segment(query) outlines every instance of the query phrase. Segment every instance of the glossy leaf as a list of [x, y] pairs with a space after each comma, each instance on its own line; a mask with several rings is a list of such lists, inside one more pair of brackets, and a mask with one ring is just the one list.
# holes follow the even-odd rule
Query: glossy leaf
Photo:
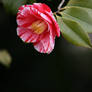
[[92, 33], [92, 0], [70, 0], [67, 6], [66, 5], [66, 10], [62, 12], [61, 11], [62, 17], [66, 17], [72, 20], [78, 22], [76, 23], [80, 23], [79, 24], [86, 32], [91, 33]]
[[92, 46], [89, 39], [87, 32], [84, 31], [78, 23], [68, 18], [63, 18], [65, 17], [62, 18], [58, 16], [57, 15], [57, 20], [59, 25], [61, 29], [62, 34], [66, 40], [67, 40], [73, 44], [78, 46], [82, 46], [86, 47], [91, 48]]
[[73, 44], [80, 46], [88, 47], [92, 47], [91, 42], [90, 44], [90, 40], [88, 34], [88, 33], [92, 33], [92, 0], [70, 0], [66, 7], [64, 8], [65, 10], [61, 12], [59, 12], [62, 16], [62, 18], [58, 16], [57, 18], [59, 25], [60, 25], [62, 34], [66, 40], [67, 40]]
[[70, 0], [67, 6], [77, 6], [81, 7], [88, 8], [92, 9], [92, 0]]
[[79, 24], [86, 32], [91, 33], [92, 33], [92, 10], [87, 8], [84, 8], [72, 6], [67, 8], [66, 9], [66, 10], [62, 12], [61, 13], [62, 17], [69, 18], [69, 19], [74, 21], [78, 23], [79, 23]]

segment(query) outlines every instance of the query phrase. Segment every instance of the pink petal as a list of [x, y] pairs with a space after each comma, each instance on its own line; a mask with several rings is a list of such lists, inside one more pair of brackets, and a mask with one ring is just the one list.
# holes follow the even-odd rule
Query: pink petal
[[60, 35], [60, 29], [58, 24], [51, 11], [50, 13], [46, 11], [45, 13], [48, 17], [49, 15], [49, 17], [52, 21], [52, 24], [56, 33], [57, 37], [61, 36]]
[[35, 11], [33, 12], [37, 14], [36, 15], [43, 18], [44, 20], [45, 22], [45, 20], [49, 23], [53, 25], [54, 29], [53, 32], [54, 30], [59, 38], [60, 34], [60, 29], [56, 21], [56, 19], [55, 19], [51, 10], [46, 4], [36, 3], [34, 3], [31, 8], [33, 9], [31, 10]]
[[21, 5], [23, 6], [19, 7], [18, 14], [17, 12], [18, 15], [27, 16], [31, 13], [30, 12], [31, 5]]
[[[51, 10], [47, 5], [39, 3], [35, 3], [32, 5], [24, 5], [19, 8], [19, 12], [17, 14], [17, 22], [18, 26], [17, 30], [17, 34], [23, 41], [28, 43], [32, 43], [34, 44], [34, 48], [38, 51], [42, 53], [49, 53], [47, 54], [52, 53], [50, 52], [54, 49], [55, 41], [56, 34], [59, 38], [60, 34], [60, 29], [55, 19]], [[40, 34], [36, 34], [34, 31], [36, 30], [32, 30], [30, 27], [33, 22], [34, 22], [39, 20], [44, 21], [48, 26], [44, 32]]]
[[35, 8], [39, 11], [44, 13], [44, 11], [52, 12], [51, 11], [51, 10], [46, 4], [42, 3], [34, 3], [33, 6]]
[[[47, 22], [52, 23], [52, 22], [48, 16], [43, 13], [45, 12], [40, 12], [38, 8], [37, 10], [34, 6], [35, 5], [32, 5], [31, 10], [32, 14], [39, 19], [43, 19], [42, 20]], [[41, 8], [40, 9], [41, 11]]]
[[49, 31], [44, 37], [43, 39], [36, 43], [34, 43], [34, 47], [38, 52], [45, 53], [49, 53], [47, 54], [51, 53], [54, 48], [55, 43], [54, 39], [55, 40], [54, 38], [56, 38], [52, 36], [54, 35], [50, 35]]
[[32, 42], [33, 43], [38, 41], [38, 37], [40, 36], [34, 33], [28, 29], [20, 27], [18, 27], [17, 30], [17, 34], [23, 41], [28, 43]]
[[[34, 21], [38, 20], [31, 12], [30, 7], [32, 6], [28, 5], [24, 5], [20, 7], [19, 10], [18, 14], [17, 15], [17, 22], [18, 26], [21, 26], [26, 27], [31, 25]], [[26, 6], [26, 7], [25, 8], [25, 6]]]

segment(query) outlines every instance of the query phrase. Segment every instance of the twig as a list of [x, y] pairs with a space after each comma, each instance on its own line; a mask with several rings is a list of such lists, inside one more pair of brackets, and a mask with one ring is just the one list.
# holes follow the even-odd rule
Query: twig
[[66, 0], [62, 0], [58, 7], [58, 10], [60, 10], [65, 1]]

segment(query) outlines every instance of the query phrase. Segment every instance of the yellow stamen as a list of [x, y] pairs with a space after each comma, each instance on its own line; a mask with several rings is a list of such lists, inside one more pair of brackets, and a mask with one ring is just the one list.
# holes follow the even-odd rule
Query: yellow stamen
[[31, 28], [33, 31], [34, 29], [34, 33], [41, 34], [43, 31], [44, 33], [44, 31], [47, 27], [47, 25], [42, 21], [38, 20], [38, 21], [32, 23]]

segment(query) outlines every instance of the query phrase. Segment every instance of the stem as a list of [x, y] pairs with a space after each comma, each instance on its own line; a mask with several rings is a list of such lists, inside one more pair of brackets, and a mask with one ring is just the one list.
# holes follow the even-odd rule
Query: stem
[[65, 1], [66, 0], [62, 0], [58, 7], [58, 10], [60, 10]]

